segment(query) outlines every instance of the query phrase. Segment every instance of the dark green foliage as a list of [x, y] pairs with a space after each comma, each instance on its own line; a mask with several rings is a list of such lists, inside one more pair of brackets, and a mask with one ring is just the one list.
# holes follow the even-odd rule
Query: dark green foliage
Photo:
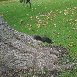
[[0, 0], [1, 1], [9, 1], [7, 0]]
[[22, 1], [24, 0], [20, 0], [20, 3], [24, 2]]

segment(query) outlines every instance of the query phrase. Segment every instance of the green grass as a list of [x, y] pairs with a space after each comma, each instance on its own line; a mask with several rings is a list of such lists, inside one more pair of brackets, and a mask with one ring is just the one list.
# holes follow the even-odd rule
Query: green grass
[[[70, 55], [74, 57], [75, 55], [77, 58], [77, 0], [32, 0], [33, 2], [32, 1], [32, 6], [31, 10], [28, 5], [28, 8], [27, 6], [22, 4], [18, 2], [18, 0], [14, 1], [16, 0], [12, 0], [10, 1], [6, 1], [0, 2], [0, 15], [3, 15], [4, 18], [8, 23], [11, 27], [21, 32], [25, 32], [24, 33], [32, 35], [37, 34], [42, 36], [46, 36], [52, 39], [53, 40], [55, 45], [61, 45], [65, 47], [69, 48]], [[61, 76], [64, 77], [72, 77], [70, 76]], [[77, 75], [75, 76], [77, 77]]]

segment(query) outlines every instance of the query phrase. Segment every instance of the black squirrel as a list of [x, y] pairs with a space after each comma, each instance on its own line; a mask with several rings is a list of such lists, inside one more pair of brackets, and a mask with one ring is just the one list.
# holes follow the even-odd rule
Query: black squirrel
[[35, 35], [32, 37], [36, 40], [42, 41], [42, 39], [39, 35]]
[[47, 37], [42, 37], [38, 35], [34, 35], [33, 38], [36, 40], [43, 41], [41, 42], [53, 43], [51, 39]]
[[52, 40], [50, 38], [46, 37], [42, 37], [42, 42], [52, 43]]

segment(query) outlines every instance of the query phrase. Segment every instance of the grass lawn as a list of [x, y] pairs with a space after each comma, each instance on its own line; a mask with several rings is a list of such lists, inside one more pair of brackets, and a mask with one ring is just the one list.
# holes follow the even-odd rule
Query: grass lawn
[[[77, 0], [32, 0], [32, 7], [30, 10], [29, 6], [19, 3], [19, 1], [17, 0], [7, 0], [9, 1], [4, 1], [2, 2], [1, 0], [0, 5], [0, 15], [3, 15], [4, 18], [8, 23], [11, 27], [21, 32], [23, 32], [27, 34], [32, 35], [37, 34], [42, 36], [46, 36], [50, 38], [54, 41], [54, 45], [61, 45], [68, 48], [71, 55], [71, 56], [76, 58], [77, 56]], [[63, 76], [60, 77], [77, 77], [77, 71], [75, 71], [75, 75], [70, 73], [63, 73]]]

